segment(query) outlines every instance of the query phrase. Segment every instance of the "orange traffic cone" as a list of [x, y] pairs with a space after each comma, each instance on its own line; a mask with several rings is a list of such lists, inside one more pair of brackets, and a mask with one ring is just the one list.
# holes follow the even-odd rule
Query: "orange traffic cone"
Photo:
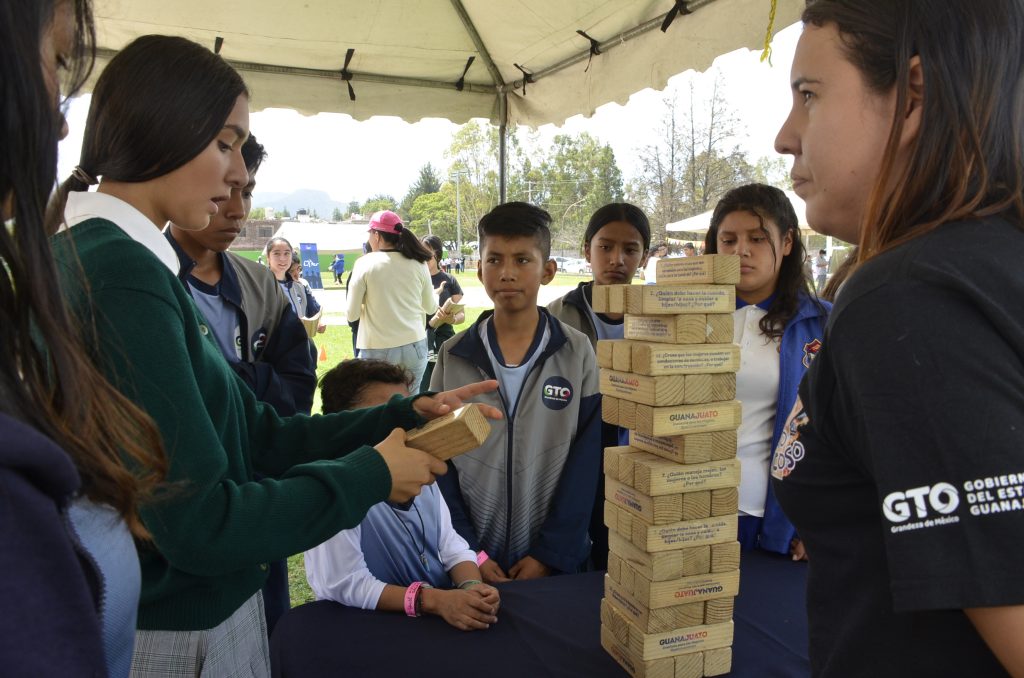
[[326, 347], [322, 345], [319, 355], [319, 362], [327, 362], [328, 358], [327, 356]]

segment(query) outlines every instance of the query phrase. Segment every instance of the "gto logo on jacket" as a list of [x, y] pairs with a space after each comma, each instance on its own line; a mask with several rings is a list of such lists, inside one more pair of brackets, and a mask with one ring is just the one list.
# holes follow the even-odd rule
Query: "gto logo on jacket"
[[547, 379], [542, 386], [542, 401], [545, 406], [553, 410], [560, 410], [565, 408], [571, 403], [573, 396], [572, 386], [568, 380], [559, 376], [554, 376]]

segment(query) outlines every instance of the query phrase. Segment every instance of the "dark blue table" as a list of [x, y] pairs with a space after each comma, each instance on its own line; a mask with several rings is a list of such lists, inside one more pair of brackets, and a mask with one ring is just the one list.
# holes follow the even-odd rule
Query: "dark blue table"
[[[599, 645], [599, 606], [603, 591], [603, 571], [505, 584], [501, 586], [502, 604], [498, 623], [486, 631], [460, 632], [437, 617], [408, 618], [401, 614], [359, 610], [324, 600], [293, 609], [280, 620], [271, 640], [271, 659], [275, 677], [293, 678], [322, 676], [448, 678], [520, 678], [617, 677], [627, 675]], [[809, 676], [805, 603], [806, 563], [792, 563], [788, 558], [757, 551], [742, 555], [740, 592], [734, 611], [733, 675], [763, 678]]]

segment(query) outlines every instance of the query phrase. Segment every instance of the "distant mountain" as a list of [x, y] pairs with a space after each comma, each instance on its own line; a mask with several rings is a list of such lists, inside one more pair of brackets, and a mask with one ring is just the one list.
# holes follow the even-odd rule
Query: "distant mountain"
[[255, 191], [253, 198], [253, 207], [265, 207], [280, 211], [287, 207], [293, 218], [299, 209], [306, 209], [316, 212], [321, 219], [329, 220], [335, 208], [340, 209], [344, 214], [347, 210], [348, 203], [334, 200], [325, 192], [320, 190], [301, 189], [290, 193]]

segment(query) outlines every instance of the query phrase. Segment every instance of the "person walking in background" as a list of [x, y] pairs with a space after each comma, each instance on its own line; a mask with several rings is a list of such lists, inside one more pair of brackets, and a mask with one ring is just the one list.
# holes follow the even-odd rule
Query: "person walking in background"
[[438, 236], [428, 235], [422, 239], [423, 244], [435, 255], [427, 263], [432, 285], [438, 297], [438, 311], [427, 319], [428, 364], [421, 381], [421, 390], [426, 390], [429, 383], [433, 365], [431, 358], [436, 355], [443, 343], [456, 334], [453, 326], [465, 322], [465, 312], [461, 310], [451, 315], [443, 310], [449, 299], [454, 304], [460, 303], [463, 297], [463, 291], [456, 277], [439, 269], [438, 263], [441, 259], [442, 243]]
[[742, 403], [742, 422], [738, 431], [738, 457], [742, 465], [739, 492], [739, 540], [743, 550], [757, 548], [792, 555], [794, 560], [803, 560], [806, 555], [793, 527], [780, 508], [769, 483], [770, 460], [797, 395], [798, 384], [821, 347], [825, 324], [832, 305], [820, 301], [809, 292], [809, 282], [804, 273], [805, 250], [799, 236], [798, 219], [790, 201], [780, 189], [761, 184], [750, 184], [729, 190], [715, 207], [705, 241], [706, 252], [739, 255], [741, 277], [736, 286], [736, 310], [734, 314], [734, 342], [740, 346], [740, 368], [737, 374], [736, 398]]
[[823, 292], [826, 284], [829, 266], [829, 261], [826, 250], [823, 249], [818, 251], [817, 255], [813, 260], [812, 264], [813, 274], [813, 278], [816, 290], [819, 294]]
[[656, 284], [657, 262], [668, 255], [669, 251], [668, 245], [664, 243], [658, 243], [651, 248], [646, 264], [643, 269], [643, 277], [646, 284]]
[[410, 388], [417, 390], [427, 365], [427, 334], [423, 317], [436, 313], [437, 303], [426, 262], [434, 255], [410, 230], [406, 229], [399, 216], [392, 211], [380, 211], [371, 216], [369, 227], [369, 245], [372, 251], [355, 262], [349, 285], [347, 314], [349, 321], [359, 321], [357, 343], [358, 357], [379, 359], [402, 366], [409, 371], [413, 379]]
[[1024, 530], [1024, 277], [1021, 273], [1024, 231], [1024, 4], [1017, 0], [950, 2], [923, 0], [818, 0], [807, 5], [791, 71], [792, 108], [776, 139], [777, 151], [793, 156], [794, 191], [806, 202], [807, 222], [817, 231], [858, 245], [855, 265], [839, 293], [820, 350], [803, 381], [771, 466], [773, 491], [804, 542], [810, 560], [807, 593], [811, 666], [814, 676], [1024, 676], [1024, 553], [1018, 540]]
[[333, 261], [330, 267], [334, 277], [336, 285], [341, 285], [341, 277], [345, 270], [345, 262], [344, 255], [340, 253], [336, 253]]

